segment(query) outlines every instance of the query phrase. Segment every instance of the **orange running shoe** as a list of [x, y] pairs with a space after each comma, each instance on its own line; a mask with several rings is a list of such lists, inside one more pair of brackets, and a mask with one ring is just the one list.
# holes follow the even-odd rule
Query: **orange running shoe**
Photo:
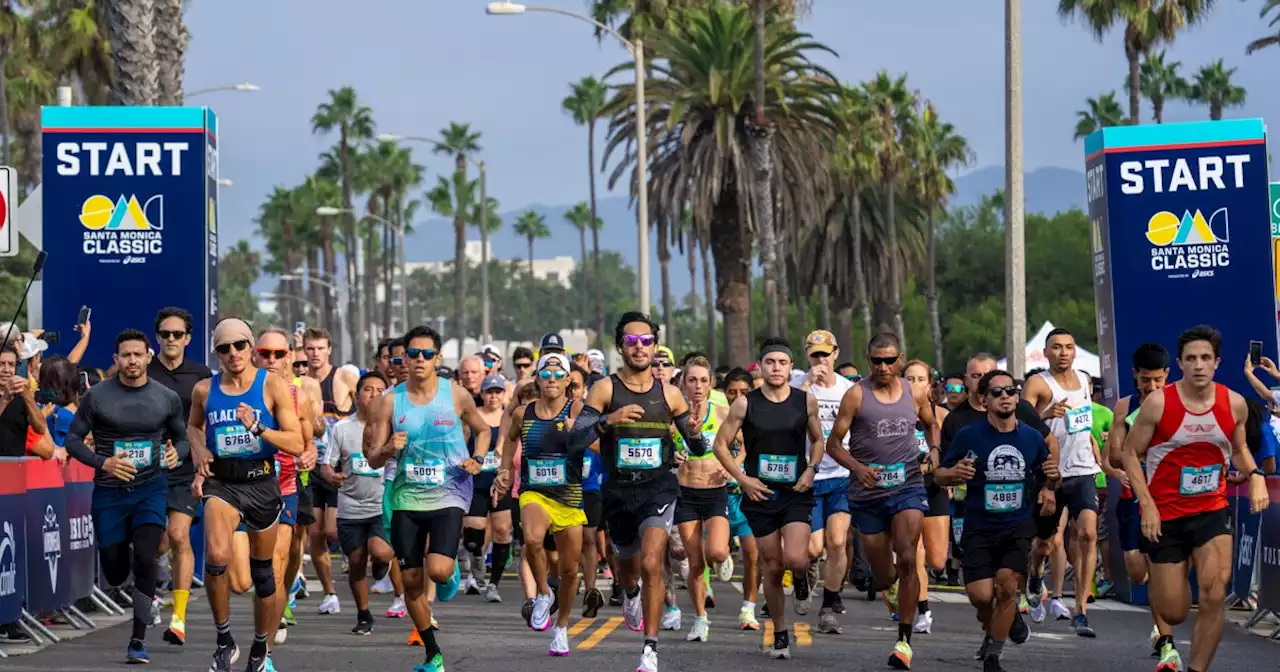
[[424, 643], [416, 626], [412, 631], [408, 638], [408, 646], [423, 646]]

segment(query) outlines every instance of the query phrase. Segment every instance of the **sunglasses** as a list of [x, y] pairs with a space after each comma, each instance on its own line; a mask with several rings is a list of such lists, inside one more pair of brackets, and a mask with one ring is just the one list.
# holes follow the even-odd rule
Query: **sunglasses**
[[548, 369], [544, 369], [538, 372], [538, 376], [543, 380], [550, 380], [554, 376], [555, 380], [559, 381], [567, 377], [568, 373], [562, 370], [557, 370], [553, 371]]
[[1018, 395], [1021, 391], [1021, 387], [1017, 385], [1011, 385], [1009, 386], [989, 388], [987, 394], [994, 398], [999, 398], [1007, 396], [1013, 397]]
[[495, 366], [495, 362], [487, 360], [483, 362], [485, 370], [486, 369], [491, 369]]
[[221, 355], [226, 355], [230, 353], [233, 347], [238, 352], [243, 351], [249, 348], [251, 344], [248, 340], [240, 340], [232, 343], [227, 343], [216, 345], [214, 350]]
[[855, 374], [851, 374], [847, 375], [843, 375], [846, 379], [852, 382], [859, 382], [862, 378], [862, 376]]
[[261, 359], [283, 359], [289, 354], [289, 350], [279, 349], [257, 348], [255, 352]]
[[187, 331], [180, 331], [158, 330], [156, 335], [162, 340], [180, 340], [187, 335]]
[[869, 357], [870, 362], [874, 365], [891, 365], [897, 362], [901, 356], [883, 357]]
[[514, 363], [514, 367], [521, 370], [531, 368], [533, 365], [533, 363], [529, 361], [518, 361]]
[[405, 352], [405, 357], [411, 359], [418, 359], [418, 358], [430, 360], [435, 358], [437, 353], [434, 349], [421, 349], [406, 347]]
[[638, 335], [634, 334], [628, 334], [623, 336], [622, 342], [625, 347], [634, 347], [638, 345], [645, 347], [650, 347], [656, 344], [657, 340], [656, 336], [649, 334]]
[[391, 358], [391, 364], [394, 366], [402, 366], [404, 363], [404, 357], [400, 356], [395, 356]]
[[944, 387], [945, 392], [954, 394], [958, 394], [964, 392], [964, 386], [961, 384], [946, 384]]
[[296, 371], [304, 371], [308, 368], [308, 364], [305, 362], [295, 362], [293, 365], [293, 369]]
[[671, 362], [665, 361], [656, 361], [651, 365], [657, 368], [674, 368], [674, 366]]

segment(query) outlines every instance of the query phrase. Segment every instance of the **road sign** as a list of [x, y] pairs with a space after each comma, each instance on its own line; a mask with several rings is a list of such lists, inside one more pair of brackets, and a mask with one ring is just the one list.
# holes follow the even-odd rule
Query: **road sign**
[[18, 255], [20, 238], [17, 222], [17, 187], [16, 172], [13, 168], [6, 166], [0, 166], [0, 257], [9, 257]]

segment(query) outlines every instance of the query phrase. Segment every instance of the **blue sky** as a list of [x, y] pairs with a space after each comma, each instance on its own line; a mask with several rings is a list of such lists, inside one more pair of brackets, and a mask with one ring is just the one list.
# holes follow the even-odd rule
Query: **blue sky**
[[[508, 210], [532, 204], [563, 204], [586, 198], [585, 132], [559, 109], [569, 83], [589, 74], [599, 75], [629, 57], [615, 42], [597, 43], [589, 25], [551, 14], [488, 17], [480, 0], [371, 0], [357, 5], [341, 0], [204, 0], [190, 4], [186, 19], [193, 38], [187, 54], [187, 90], [246, 81], [261, 85], [261, 92], [203, 94], [187, 103], [212, 106], [219, 114], [222, 176], [235, 184], [222, 192], [223, 247], [251, 236], [256, 209], [273, 185], [294, 186], [316, 167], [318, 154], [337, 140], [311, 134], [310, 117], [329, 89], [351, 84], [373, 112], [380, 132], [433, 136], [451, 121], [465, 122], [482, 132], [483, 157], [489, 164], [489, 192]], [[844, 80], [863, 80], [882, 69], [910, 75], [908, 81], [966, 136], [977, 154], [976, 168], [1003, 163], [1003, 2], [999, 0], [814, 0], [812, 13], [801, 25], [841, 55], [822, 62]], [[1050, 0], [1023, 0], [1025, 157], [1027, 169], [1049, 166], [1082, 168], [1082, 146], [1071, 139], [1076, 115], [1086, 98], [1114, 89], [1122, 99], [1126, 64], [1116, 32], [1100, 44], [1078, 23], [1063, 23]], [[1273, 90], [1280, 47], [1245, 56], [1245, 43], [1268, 32], [1257, 16], [1263, 0], [1219, 0], [1208, 22], [1182, 35], [1169, 53], [1188, 73], [1219, 57], [1238, 69], [1234, 81], [1248, 90], [1248, 105], [1227, 111], [1227, 117], [1269, 116], [1280, 104], [1280, 91]], [[1206, 120], [1207, 108], [1172, 103], [1166, 113], [1168, 121]], [[420, 147], [415, 158], [427, 167], [429, 183], [453, 164]], [[586, 0], [541, 0], [541, 4], [584, 12]]]

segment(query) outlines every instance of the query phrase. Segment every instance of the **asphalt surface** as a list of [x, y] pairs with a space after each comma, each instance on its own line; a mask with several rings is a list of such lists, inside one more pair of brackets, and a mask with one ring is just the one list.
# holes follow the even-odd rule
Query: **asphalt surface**
[[[791, 661], [773, 661], [760, 654], [761, 644], [771, 640], [771, 629], [747, 633], [736, 628], [741, 595], [735, 585], [714, 583], [719, 608], [710, 610], [711, 627], [709, 643], [690, 643], [683, 640], [694, 614], [686, 591], [676, 591], [685, 616], [681, 632], [662, 632], [659, 663], [663, 672], [787, 670], [883, 670], [896, 635], [896, 624], [889, 619], [884, 605], [845, 589], [844, 634], [828, 635], [817, 633], [817, 603], [807, 617], [796, 616], [788, 599], [788, 622], [794, 624]], [[458, 595], [453, 601], [435, 606], [442, 630], [437, 634], [449, 672], [493, 672], [499, 670], [582, 672], [635, 670], [643, 638], [623, 625], [620, 608], [605, 606], [595, 620], [580, 619], [581, 607], [576, 604], [570, 624], [572, 656], [553, 659], [546, 654], [551, 632], [531, 632], [518, 614], [523, 600], [518, 582], [511, 576], [502, 583], [503, 604], [489, 604], [480, 596]], [[345, 582], [338, 585], [343, 610], [337, 615], [317, 615], [318, 594], [297, 602], [298, 625], [289, 629], [288, 643], [275, 648], [274, 663], [280, 672], [319, 672], [359, 670], [410, 670], [423, 660], [422, 650], [405, 645], [411, 622], [382, 617], [392, 597], [373, 595], [372, 603], [377, 622], [372, 636], [351, 635], [356, 613]], [[1005, 646], [1005, 669], [1044, 672], [1078, 672], [1084, 663], [1092, 671], [1154, 669], [1146, 641], [1151, 624], [1147, 611], [1106, 600], [1090, 606], [1091, 625], [1098, 631], [1098, 639], [1079, 639], [1063, 620], [1032, 626], [1033, 637], [1023, 646]], [[934, 618], [933, 633], [913, 636], [914, 670], [980, 670], [982, 665], [971, 658], [981, 636], [973, 611], [960, 592], [937, 590], [931, 602]], [[0, 671], [32, 672], [54, 669], [70, 672], [97, 672], [123, 665], [128, 629], [120, 624], [33, 654], [0, 661]], [[163, 643], [159, 627], [148, 631], [152, 667], [167, 671], [202, 672], [208, 669], [214, 638], [207, 602], [200, 598], [189, 605], [187, 646], [180, 648]], [[1227, 624], [1213, 669], [1275, 669], [1280, 646]], [[232, 631], [245, 654], [252, 639], [250, 599], [233, 597]], [[1190, 622], [1178, 628], [1176, 636], [1185, 661], [1189, 653]], [[235, 670], [246, 663], [243, 655]]]

